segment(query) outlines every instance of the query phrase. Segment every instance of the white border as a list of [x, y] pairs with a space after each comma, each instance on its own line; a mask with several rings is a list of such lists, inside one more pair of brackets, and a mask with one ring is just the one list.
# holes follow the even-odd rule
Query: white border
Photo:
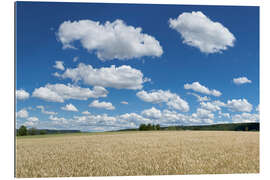
[[[270, 75], [269, 54], [270, 48], [268, 44], [270, 30], [269, 26], [270, 22], [270, 6], [269, 0], [169, 0], [165, 1], [159, 0], [79, 0], [79, 2], [99, 2], [114, 3], [112, 2], [123, 3], [150, 4], [174, 4], [205, 5], [220, 5], [253, 6], [260, 6], [260, 38], [260, 110], [261, 126], [260, 137], [261, 135], [260, 160], [261, 164], [260, 169], [260, 174], [248, 174], [216, 175], [193, 175], [171, 176], [150, 176], [108, 177], [96, 177], [74, 178], [67, 178], [70, 179], [82, 180], [87, 179], [95, 179], [99, 180], [103, 179], [114, 180], [118, 179], [122, 180], [131, 179], [170, 179], [175, 180], [180, 178], [183, 179], [204, 179], [208, 180], [225, 179], [243, 179], [247, 180], [256, 178], [257, 179], [269, 179], [270, 169], [269, 165], [270, 161], [269, 135], [270, 123], [269, 115], [270, 107], [269, 103], [270, 99], [270, 90], [269, 86], [270, 82]], [[1, 179], [14, 179], [14, 135], [13, 131], [14, 125], [14, 100], [13, 96], [14, 90], [14, 13], [14, 0], [1, 0], [0, 10], [1, 24], [0, 28], [1, 30], [1, 61], [0, 72], [1, 92], [0, 107], [1, 116], [0, 120], [1, 124], [1, 140], [0, 175]], [[66, 178], [30, 178], [39, 180], [50, 179], [68, 179]], [[66, 0], [63, 2], [75, 2], [75, 0]], [[56, 2], [51, 0], [47, 0], [47, 2]], [[25, 180], [29, 178], [21, 178]]]

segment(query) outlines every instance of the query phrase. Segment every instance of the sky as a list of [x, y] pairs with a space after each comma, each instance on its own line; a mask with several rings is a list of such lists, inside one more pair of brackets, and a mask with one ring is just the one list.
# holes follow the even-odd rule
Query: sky
[[84, 131], [104, 131], [131, 128], [136, 128], [143, 123], [159, 124], [163, 126], [180, 125], [198, 125], [222, 123], [259, 122], [259, 7], [243, 6], [155, 5], [128, 4], [62, 3], [16, 2], [16, 126], [26, 125], [28, 127], [56, 129], [78, 129]]

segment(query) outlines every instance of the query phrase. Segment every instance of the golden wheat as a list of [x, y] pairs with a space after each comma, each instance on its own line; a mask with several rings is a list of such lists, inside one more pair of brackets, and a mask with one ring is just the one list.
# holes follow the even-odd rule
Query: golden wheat
[[53, 136], [37, 136], [33, 138], [17, 138], [16, 143], [16, 177], [43, 177], [98, 176], [124, 176], [147, 175], [167, 175], [190, 174], [237, 173], [259, 173], [259, 132], [233, 132], [211, 131], [154, 131], [152, 132], [146, 132], [98, 133], [93, 135], [89, 134]]

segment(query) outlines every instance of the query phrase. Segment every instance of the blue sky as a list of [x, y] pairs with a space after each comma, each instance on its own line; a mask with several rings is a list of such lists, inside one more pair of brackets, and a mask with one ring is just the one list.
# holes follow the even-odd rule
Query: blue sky
[[259, 7], [254, 7], [163, 5], [116, 4], [72, 3], [46, 3], [16, 2], [16, 9], [16, 65], [17, 127], [23, 124], [39, 128], [78, 129], [85, 131], [99, 131], [138, 127], [142, 123], [151, 123], [165, 125], [182, 125], [224, 123], [233, 122], [250, 122], [259, 121]]

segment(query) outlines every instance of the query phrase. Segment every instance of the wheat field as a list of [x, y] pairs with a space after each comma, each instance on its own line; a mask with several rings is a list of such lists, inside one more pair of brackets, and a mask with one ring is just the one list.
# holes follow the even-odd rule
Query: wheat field
[[122, 132], [100, 133], [82, 133], [78, 135], [73, 134], [59, 135], [51, 135], [16, 138], [16, 177], [64, 177], [103, 176], [125, 176], [148, 175], [169, 175], [196, 174], [259, 173], [259, 132], [207, 131], [153, 131], [149, 132]]

